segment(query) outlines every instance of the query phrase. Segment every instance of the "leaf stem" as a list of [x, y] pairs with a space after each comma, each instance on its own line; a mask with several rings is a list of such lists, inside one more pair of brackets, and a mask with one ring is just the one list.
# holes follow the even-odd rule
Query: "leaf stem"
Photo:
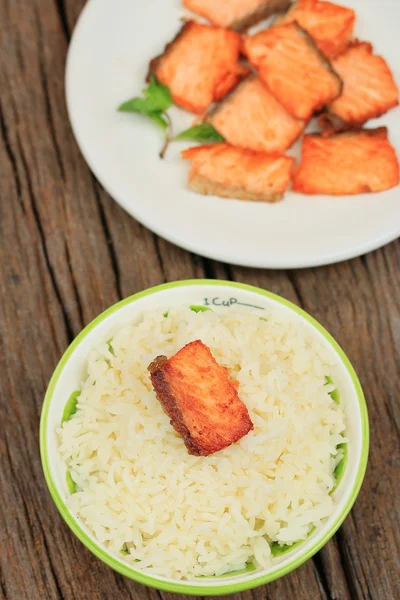
[[168, 124], [165, 137], [165, 140], [160, 152], [159, 155], [161, 159], [164, 159], [166, 151], [167, 151], [169, 144], [172, 140], [173, 139], [172, 130], [172, 123], [170, 118], [166, 111], [164, 114], [165, 119], [166, 119]]

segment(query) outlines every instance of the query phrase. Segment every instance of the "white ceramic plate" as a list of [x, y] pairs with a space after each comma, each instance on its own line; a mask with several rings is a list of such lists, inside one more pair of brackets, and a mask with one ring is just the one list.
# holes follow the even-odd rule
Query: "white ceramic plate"
[[[386, 244], [400, 236], [400, 187], [381, 193], [349, 197], [305, 196], [289, 192], [283, 202], [273, 205], [200, 196], [185, 189], [188, 165], [178, 157], [183, 144], [174, 144], [163, 162], [158, 157], [162, 136], [158, 128], [139, 115], [121, 114], [115, 110], [121, 102], [139, 93], [143, 87], [150, 59], [159, 53], [180, 27], [180, 18], [186, 14], [178, 0], [89, 0], [79, 20], [69, 50], [66, 75], [67, 104], [74, 133], [86, 161], [103, 186], [122, 207], [139, 221], [162, 237], [193, 252], [230, 263], [267, 268], [293, 268], [327, 264], [357, 256]], [[380, 0], [378, 8], [375, 0], [343, 0], [345, 4], [356, 9], [358, 16], [356, 34], [359, 38], [372, 41], [376, 50], [387, 59], [399, 83], [398, 24], [400, 20], [400, 2], [393, 0]], [[389, 127], [391, 141], [400, 153], [400, 110], [395, 110], [367, 126], [385, 125]], [[177, 132], [190, 125], [194, 117], [174, 107], [170, 112]]]

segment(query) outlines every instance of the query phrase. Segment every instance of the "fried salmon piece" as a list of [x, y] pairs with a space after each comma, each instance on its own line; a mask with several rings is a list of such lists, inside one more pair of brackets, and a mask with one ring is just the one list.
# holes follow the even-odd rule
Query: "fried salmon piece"
[[213, 0], [183, 0], [183, 4], [189, 9], [198, 14], [204, 17], [214, 24], [223, 27], [232, 29], [237, 31], [241, 31], [276, 13], [285, 11], [292, 0], [227, 0], [223, 1]]
[[182, 437], [189, 453], [194, 455], [205, 456], [223, 449], [240, 439], [254, 428], [247, 409], [238, 395], [235, 385], [230, 381], [228, 370], [218, 364], [208, 347], [198, 339], [188, 344], [169, 359], [164, 356], [157, 357], [148, 367], [152, 384], [158, 398], [171, 421], [171, 425]]
[[363, 130], [346, 132], [326, 137], [319, 134], [306, 135], [303, 140], [301, 163], [295, 171], [293, 179], [293, 190], [307, 194], [349, 195], [370, 192], [377, 192], [389, 189], [399, 184], [399, 163], [394, 149], [389, 142], [386, 128], [379, 128], [374, 130]]
[[[342, 124], [353, 127], [361, 125], [370, 119], [379, 117], [399, 104], [399, 96], [397, 87], [392, 74], [385, 60], [380, 56], [373, 55], [373, 46], [366, 42], [355, 41], [346, 52], [333, 61], [333, 67], [343, 80], [344, 85], [342, 95], [327, 106], [327, 117], [332, 116], [332, 120], [338, 119]], [[324, 129], [324, 119], [320, 122]]]
[[285, 15], [276, 19], [275, 24], [289, 23], [295, 21], [309, 33], [315, 41], [318, 47], [328, 58], [332, 58], [345, 51], [353, 36], [356, 14], [354, 10], [334, 3], [316, 0], [300, 0], [291, 6]]
[[309, 34], [294, 22], [272, 27], [245, 39], [243, 46], [244, 52], [253, 66], [259, 70], [259, 76], [279, 102], [297, 119], [309, 120], [314, 112], [322, 108], [341, 94], [342, 82], [328, 61], [318, 49]]
[[221, 143], [190, 148], [182, 152], [182, 158], [192, 161], [189, 177], [189, 188], [197, 193], [246, 200], [273, 202], [280, 201], [289, 184], [294, 161], [292, 157], [276, 154], [271, 154], [233, 147], [228, 144]]
[[258, 77], [250, 76], [245, 80], [229, 95], [206, 117], [206, 121], [212, 124], [226, 140], [229, 144], [258, 151], [269, 152], [285, 152], [300, 135], [306, 125], [305, 121], [294, 118], [276, 99]]
[[176, 37], [166, 48], [163, 54], [152, 60], [150, 64], [150, 74], [154, 74], [158, 80], [170, 89], [174, 102], [178, 105], [193, 113], [202, 114], [214, 102], [224, 97], [244, 76], [248, 74], [249, 70], [238, 62], [241, 44], [240, 35], [235, 32], [221, 28], [189, 21], [185, 23]]

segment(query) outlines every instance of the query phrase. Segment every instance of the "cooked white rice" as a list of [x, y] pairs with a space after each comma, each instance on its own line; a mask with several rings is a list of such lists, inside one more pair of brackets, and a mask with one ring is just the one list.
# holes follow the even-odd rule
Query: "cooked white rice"
[[[187, 307], [171, 310], [165, 318], [163, 311], [153, 312], [121, 329], [114, 335], [111, 349], [106, 342], [90, 353], [77, 412], [58, 431], [60, 454], [79, 490], [68, 498], [68, 506], [108, 550], [145, 572], [176, 579], [215, 575], [243, 569], [249, 561], [266, 568], [278, 560], [271, 555], [271, 543], [291, 544], [302, 539], [332, 513], [334, 506], [330, 493], [335, 483], [333, 472], [341, 457], [336, 446], [346, 441], [343, 409], [329, 395], [335, 386], [326, 384], [325, 375], [334, 377], [335, 367], [330, 354], [297, 319], [279, 311], [268, 315], [266, 322], [250, 311], [194, 312]], [[153, 391], [147, 369], [150, 362], [159, 354], [171, 355], [196, 338], [208, 345], [219, 363], [229, 368], [240, 384], [239, 394], [248, 409], [255, 428], [237, 443], [208, 457], [189, 456], [182, 439], [172, 427]], [[122, 548], [130, 552], [124, 558], [120, 553]]]

